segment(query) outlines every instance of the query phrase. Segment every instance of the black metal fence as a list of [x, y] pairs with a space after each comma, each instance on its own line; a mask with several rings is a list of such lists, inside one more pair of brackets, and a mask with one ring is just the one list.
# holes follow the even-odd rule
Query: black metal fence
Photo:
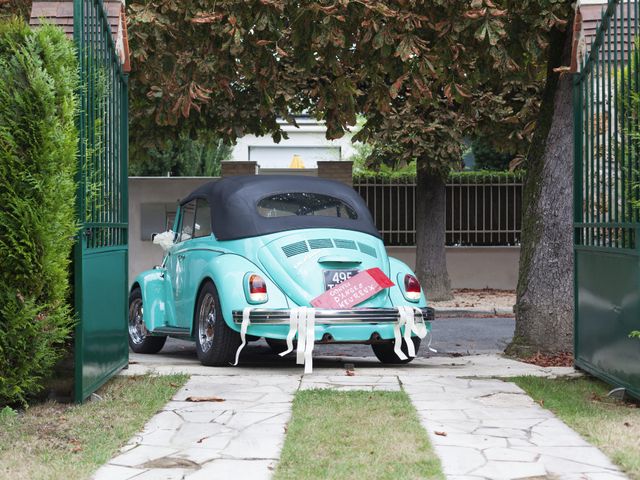
[[[501, 246], [518, 245], [520, 241], [522, 205], [522, 183], [521, 174], [498, 172], [494, 174], [471, 175], [465, 174], [453, 174], [446, 185], [446, 245], [483, 246]], [[395, 179], [374, 177], [355, 177], [353, 186], [365, 200], [383, 237], [386, 244], [390, 246], [415, 246], [415, 213], [416, 187], [415, 178], [409, 177]]]

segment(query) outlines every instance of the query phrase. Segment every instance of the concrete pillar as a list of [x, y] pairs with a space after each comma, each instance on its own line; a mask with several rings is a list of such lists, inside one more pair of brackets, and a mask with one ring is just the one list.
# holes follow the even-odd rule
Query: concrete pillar
[[353, 186], [353, 162], [349, 161], [318, 161], [317, 163], [318, 177], [330, 179], [342, 182], [350, 186]]
[[245, 175], [255, 175], [257, 172], [257, 162], [253, 161], [221, 161], [221, 176], [223, 177]]

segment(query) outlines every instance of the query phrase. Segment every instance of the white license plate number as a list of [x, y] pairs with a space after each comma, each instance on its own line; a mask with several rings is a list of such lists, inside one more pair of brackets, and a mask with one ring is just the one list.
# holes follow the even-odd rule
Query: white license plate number
[[325, 290], [329, 290], [354, 276], [359, 272], [356, 268], [352, 270], [324, 270], [324, 276]]

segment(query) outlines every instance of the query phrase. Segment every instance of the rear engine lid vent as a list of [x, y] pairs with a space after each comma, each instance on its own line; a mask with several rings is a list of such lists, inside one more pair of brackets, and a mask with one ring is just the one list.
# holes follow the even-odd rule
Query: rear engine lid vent
[[368, 245], [358, 242], [358, 246], [361, 252], [365, 254], [369, 255], [375, 258], [377, 258], [377, 254], [376, 250], [372, 247]]
[[290, 257], [308, 252], [306, 241], [296, 242], [282, 247], [282, 250], [287, 257]]
[[336, 248], [341, 248], [346, 249], [357, 250], [356, 244], [355, 241], [342, 239], [334, 239], [334, 241]]
[[333, 248], [333, 243], [331, 239], [313, 239], [308, 242], [311, 249], [316, 249]]

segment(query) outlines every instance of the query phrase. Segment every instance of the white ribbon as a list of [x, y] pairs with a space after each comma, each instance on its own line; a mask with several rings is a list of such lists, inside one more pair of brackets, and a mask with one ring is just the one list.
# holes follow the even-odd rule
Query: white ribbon
[[[400, 360], [405, 360], [409, 357], [414, 358], [416, 355], [415, 347], [411, 338], [412, 334], [415, 334], [422, 339], [426, 337], [428, 333], [421, 310], [415, 307], [401, 306], [398, 309], [399, 316], [398, 321], [394, 326], [394, 352]], [[402, 352], [401, 348], [403, 338], [407, 346], [408, 357]], [[401, 327], [404, 327], [403, 335], [401, 337]], [[431, 350], [430, 345], [428, 348]]]
[[294, 308], [290, 312], [290, 325], [288, 334], [286, 339], [287, 345], [287, 350], [278, 354], [283, 357], [288, 354], [292, 352], [294, 348], [293, 341], [297, 333], [299, 321], [299, 310]]
[[315, 339], [315, 309], [311, 308], [306, 310], [306, 316], [305, 320], [306, 326], [306, 344], [304, 352], [304, 362], [305, 368], [304, 373], [308, 374], [312, 373], [313, 363], [312, 355], [314, 347]]
[[427, 346], [428, 350], [432, 352], [433, 353], [437, 353], [437, 350], [431, 347], [431, 344], [433, 339], [433, 335], [431, 331], [429, 331], [427, 332], [429, 339]]
[[242, 350], [246, 344], [246, 336], [248, 327], [250, 324], [250, 316], [251, 308], [247, 307], [243, 309], [243, 317], [242, 321], [240, 334], [241, 338], [241, 344], [236, 352], [235, 361], [232, 365], [237, 366], [239, 362], [239, 357]]
[[307, 307], [300, 307], [299, 310], [298, 333], [298, 337], [296, 357], [296, 363], [303, 366], [305, 359], [305, 352], [307, 336]]
[[284, 356], [290, 353], [294, 350], [293, 341], [297, 334], [296, 363], [305, 365], [305, 374], [312, 373], [313, 364], [313, 360], [312, 356], [315, 343], [315, 309], [307, 307], [299, 307], [291, 309], [290, 314], [290, 325], [287, 337], [287, 350], [281, 353], [280, 356]]
[[399, 359], [403, 361], [409, 358], [401, 351], [402, 344], [401, 327], [405, 326], [406, 322], [406, 312], [402, 306], [398, 308], [399, 317], [397, 322], [394, 326], [394, 352]]

